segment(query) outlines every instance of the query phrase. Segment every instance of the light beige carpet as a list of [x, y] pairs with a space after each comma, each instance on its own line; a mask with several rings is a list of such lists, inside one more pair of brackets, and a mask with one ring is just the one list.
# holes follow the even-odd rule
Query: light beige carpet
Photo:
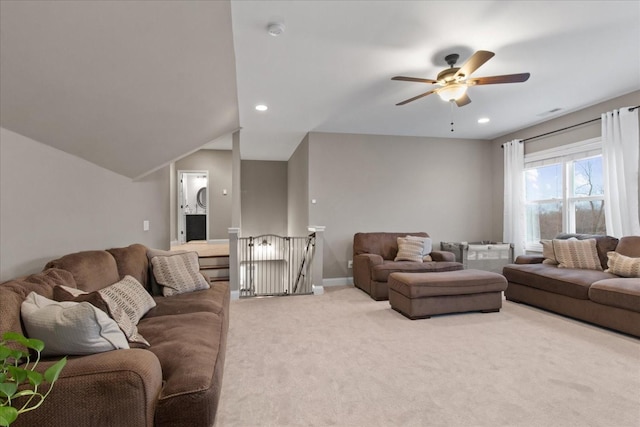
[[320, 296], [300, 296], [232, 301], [225, 372], [216, 427], [249, 426], [567, 426], [640, 427], [640, 340], [526, 306], [504, 301], [502, 312], [447, 315], [412, 321], [392, 310], [387, 302], [376, 302], [354, 287], [332, 287]]

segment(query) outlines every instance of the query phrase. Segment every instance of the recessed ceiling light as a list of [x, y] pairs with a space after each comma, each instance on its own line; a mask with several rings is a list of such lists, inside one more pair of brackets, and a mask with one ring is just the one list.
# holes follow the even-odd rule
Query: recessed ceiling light
[[490, 122], [490, 118], [486, 117], [481, 117], [483, 118], [480, 118], [476, 121], [480, 124], [484, 124]]
[[263, 104], [258, 104], [260, 105], [256, 105], [255, 108], [258, 111], [265, 111], [269, 108], [267, 106]]

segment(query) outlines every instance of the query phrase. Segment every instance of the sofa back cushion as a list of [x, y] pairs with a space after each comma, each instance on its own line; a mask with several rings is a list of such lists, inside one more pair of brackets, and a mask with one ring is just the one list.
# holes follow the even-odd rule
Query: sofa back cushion
[[615, 250], [618, 244], [618, 239], [612, 236], [583, 234], [574, 234], [562, 233], [555, 237], [555, 239], [568, 239], [574, 237], [579, 240], [592, 239], [596, 239], [596, 249], [601, 266], [603, 270], [607, 268], [608, 257], [607, 252]]
[[72, 274], [78, 289], [90, 292], [96, 291], [119, 281], [120, 278], [116, 261], [112, 255], [106, 251], [84, 251], [63, 256], [46, 264], [46, 268], [56, 268], [68, 271]]
[[640, 257], [640, 236], [628, 236], [620, 238], [620, 239], [615, 251], [622, 255], [629, 257]]
[[31, 292], [35, 292], [49, 299], [53, 299], [53, 290], [55, 286], [62, 285], [72, 287], [76, 287], [74, 279], [71, 273], [67, 271], [55, 269], [50, 269], [33, 275], [21, 278], [14, 279], [0, 284], [0, 336], [9, 331], [21, 333], [26, 335], [26, 331], [23, 328], [20, 313], [22, 303]]
[[429, 237], [428, 233], [422, 232], [373, 232], [368, 233], [358, 233], [354, 234], [353, 251], [354, 256], [367, 253], [380, 255], [384, 260], [394, 260], [398, 251], [397, 237], [404, 237], [408, 235], [422, 237]]
[[149, 261], [147, 257], [147, 247], [140, 244], [134, 244], [123, 248], [114, 248], [106, 250], [115, 258], [120, 281], [128, 275], [133, 277], [149, 291], [151, 291], [151, 287], [149, 281]]

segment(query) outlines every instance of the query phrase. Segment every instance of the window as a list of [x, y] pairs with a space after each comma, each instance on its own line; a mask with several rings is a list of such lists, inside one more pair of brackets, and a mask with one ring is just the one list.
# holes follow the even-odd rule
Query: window
[[551, 239], [560, 233], [606, 234], [604, 215], [604, 198], [601, 149], [600, 138], [535, 153], [525, 156], [526, 250], [541, 251], [540, 239]]

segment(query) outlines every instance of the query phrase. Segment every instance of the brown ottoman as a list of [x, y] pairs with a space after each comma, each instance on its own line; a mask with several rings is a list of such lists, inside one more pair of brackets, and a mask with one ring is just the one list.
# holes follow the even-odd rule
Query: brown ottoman
[[388, 280], [389, 296], [389, 301], [392, 308], [411, 319], [428, 318], [433, 315], [474, 311], [489, 312], [498, 312], [502, 305], [502, 293], [507, 287], [507, 280], [502, 275], [491, 272], [471, 269], [445, 272], [407, 273], [396, 272], [390, 275]]

